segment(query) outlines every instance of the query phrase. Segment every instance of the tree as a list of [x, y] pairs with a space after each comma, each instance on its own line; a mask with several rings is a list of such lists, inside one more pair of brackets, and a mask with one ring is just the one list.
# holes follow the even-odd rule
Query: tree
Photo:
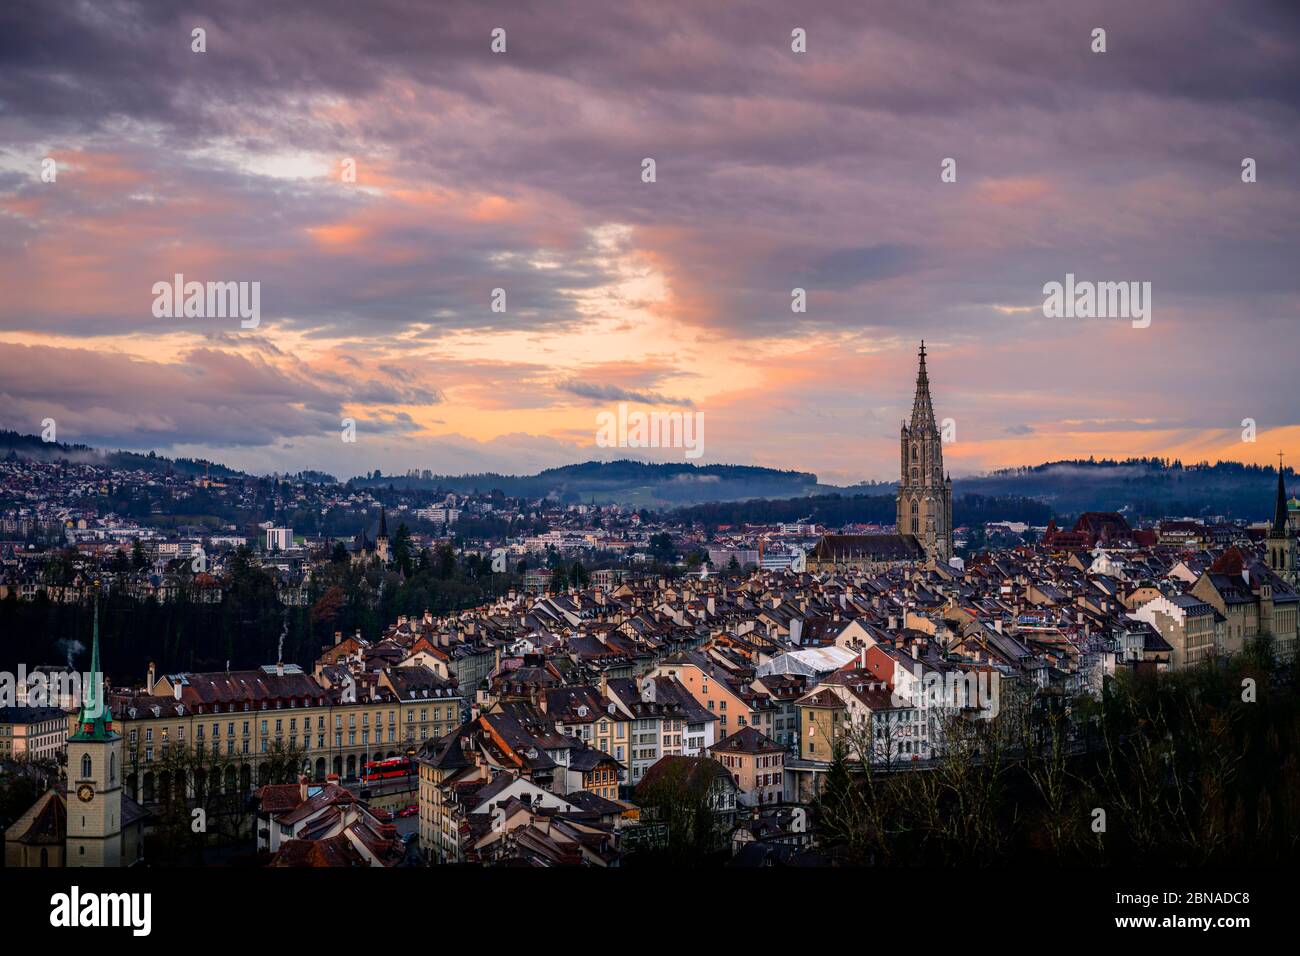
[[406, 523], [400, 523], [393, 540], [392, 557], [394, 566], [401, 571], [409, 575], [413, 569], [411, 535]]
[[550, 590], [556, 592], [562, 592], [567, 590], [569, 582], [569, 575], [567, 570], [562, 564], [556, 566], [552, 573], [549, 586]]

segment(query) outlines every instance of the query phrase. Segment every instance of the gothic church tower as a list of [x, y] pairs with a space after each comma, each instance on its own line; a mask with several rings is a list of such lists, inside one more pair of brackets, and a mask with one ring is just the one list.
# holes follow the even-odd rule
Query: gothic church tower
[[897, 533], [915, 535], [929, 558], [945, 564], [952, 556], [951, 479], [944, 474], [941, 436], [937, 428], [930, 394], [924, 341], [920, 348], [917, 382], [911, 421], [901, 426], [901, 471], [897, 502]]
[[1277, 485], [1274, 515], [1266, 541], [1268, 568], [1287, 582], [1293, 585], [1297, 583], [1296, 555], [1296, 541], [1289, 528], [1282, 459], [1279, 454], [1278, 481]]
[[386, 520], [386, 510], [381, 505], [381, 515], [379, 529], [376, 541], [376, 552], [381, 565], [388, 566], [390, 558], [389, 540]]

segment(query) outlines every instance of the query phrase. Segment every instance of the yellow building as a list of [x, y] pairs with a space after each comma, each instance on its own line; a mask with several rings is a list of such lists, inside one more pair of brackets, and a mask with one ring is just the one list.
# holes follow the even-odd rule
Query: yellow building
[[63, 753], [68, 737], [68, 714], [56, 707], [32, 707], [13, 706], [0, 708], [0, 760], [54, 761]]
[[[423, 668], [394, 668], [380, 675], [362, 700], [356, 699], [356, 686], [327, 688], [295, 665], [269, 665], [258, 670], [167, 675], [151, 682], [151, 692], [119, 697], [115, 699], [125, 740], [126, 783], [133, 796], [147, 804], [162, 798], [178, 771], [202, 768], [217, 789], [243, 791], [301, 773], [321, 782], [331, 773], [346, 781], [359, 779], [367, 762], [411, 754], [425, 741], [443, 736], [460, 724], [463, 700], [457, 688]], [[194, 795], [194, 780], [188, 780], [187, 795]]]

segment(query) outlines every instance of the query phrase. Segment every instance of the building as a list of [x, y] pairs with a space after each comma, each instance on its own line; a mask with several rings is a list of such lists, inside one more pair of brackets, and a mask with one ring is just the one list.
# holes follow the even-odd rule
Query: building
[[944, 471], [941, 434], [936, 422], [930, 393], [924, 342], [922, 341], [911, 420], [903, 423], [900, 433], [900, 475], [896, 506], [895, 534], [823, 535], [807, 558], [807, 570], [811, 572], [856, 569], [873, 572], [926, 560], [946, 565], [953, 555], [952, 520], [952, 482]]
[[122, 737], [115, 727], [112, 713], [105, 696], [99, 656], [98, 616], [96, 606], [92, 646], [91, 683], [75, 721], [75, 732], [68, 738], [67, 757], [68, 786], [78, 801], [78, 806], [68, 808], [66, 866], [116, 867], [122, 864]]
[[1293, 587], [1300, 582], [1297, 575], [1296, 544], [1295, 532], [1290, 523], [1284, 481], [1284, 472], [1280, 454], [1274, 515], [1266, 541], [1267, 563], [1271, 572]]
[[336, 784], [310, 785], [304, 777], [297, 784], [269, 785], [258, 790], [257, 850], [274, 854], [269, 864], [274, 867], [295, 866], [359, 866], [386, 867], [401, 864], [406, 852], [390, 819], [382, 819], [349, 790]]
[[664, 756], [652, 766], [635, 789], [634, 800], [642, 809], [642, 820], [668, 822], [674, 809], [687, 818], [687, 826], [691, 825], [690, 817], [698, 806], [705, 806], [713, 818], [715, 838], [719, 846], [726, 846], [735, 824], [739, 789], [732, 774], [717, 760], [706, 757]]
[[292, 756], [299, 769], [316, 782], [332, 773], [344, 780], [357, 780], [366, 762], [400, 756], [460, 725], [464, 701], [457, 687], [421, 666], [391, 668], [357, 675], [336, 666], [339, 683], [331, 682], [326, 667], [324, 682], [293, 665], [276, 664], [243, 671], [174, 674], [155, 677], [151, 670], [144, 692], [115, 697], [125, 744], [127, 784], [134, 798], [148, 804], [161, 798], [165, 780], [185, 758], [200, 754], [211, 770], [220, 772], [223, 788], [248, 792], [272, 782], [272, 769]]
[[12, 706], [0, 708], [0, 760], [54, 761], [62, 754], [68, 738], [68, 716], [60, 709], [53, 707], [34, 707]]
[[381, 507], [380, 523], [376, 540], [375, 553], [381, 565], [387, 566], [390, 561], [390, 551], [385, 509]]
[[265, 530], [265, 546], [267, 551], [285, 551], [293, 546], [293, 533], [291, 528], [279, 527], [270, 527]]
[[1279, 468], [1273, 519], [1265, 543], [1264, 561], [1256, 560], [1235, 545], [1222, 552], [1189, 590], [1189, 594], [1210, 604], [1224, 618], [1223, 649], [1228, 654], [1240, 653], [1246, 643], [1260, 637], [1268, 637], [1273, 641], [1275, 655], [1282, 660], [1293, 660], [1300, 631], [1300, 595], [1296, 589], [1296, 541], [1289, 533], [1287, 504], [1281, 466]]
[[1150, 624], [1172, 648], [1170, 667], [1176, 669], [1193, 666], [1213, 656], [1226, 653], [1226, 638], [1227, 620], [1211, 604], [1191, 594], [1178, 594], [1168, 597], [1158, 596], [1143, 604], [1131, 614], [1133, 618]]
[[1054, 519], [1050, 520], [1043, 538], [1044, 545], [1059, 550], [1090, 550], [1100, 547], [1131, 547], [1135, 545], [1134, 533], [1123, 516], [1115, 512], [1084, 512], [1077, 520], [1071, 531], [1062, 531], [1057, 528]]
[[97, 603], [93, 624], [91, 681], [72, 725], [73, 733], [67, 739], [67, 794], [56, 787], [48, 790], [5, 832], [5, 865], [16, 867], [115, 867], [136, 864], [143, 857], [143, 832], [148, 813], [122, 790], [122, 741], [103, 689], [103, 674], [100, 666]]
[[738, 788], [737, 800], [742, 806], [755, 807], [781, 802], [783, 798], [785, 747], [751, 727], [745, 727], [714, 745], [709, 754], [731, 772]]
[[899, 534], [909, 534], [918, 539], [930, 559], [945, 564], [952, 555], [952, 479], [944, 474], [941, 435], [936, 424], [930, 395], [924, 341], [920, 348], [918, 373], [911, 422], [902, 426], [900, 436], [901, 454], [896, 526]]

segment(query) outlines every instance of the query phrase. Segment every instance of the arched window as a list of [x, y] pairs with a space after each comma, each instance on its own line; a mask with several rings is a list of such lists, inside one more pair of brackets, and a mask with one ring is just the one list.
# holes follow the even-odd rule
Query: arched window
[[81, 763], [81, 774], [83, 779], [91, 778], [93, 773], [92, 766], [92, 761], [90, 755], [87, 753], [83, 755]]
[[913, 445], [911, 449], [912, 455], [912, 460], [915, 461], [918, 459], [918, 450], [916, 445]]
[[110, 753], [108, 781], [111, 784], [116, 782], [116, 768], [115, 753]]
[[918, 501], [914, 499], [911, 503], [911, 513], [914, 515], [918, 514]]

